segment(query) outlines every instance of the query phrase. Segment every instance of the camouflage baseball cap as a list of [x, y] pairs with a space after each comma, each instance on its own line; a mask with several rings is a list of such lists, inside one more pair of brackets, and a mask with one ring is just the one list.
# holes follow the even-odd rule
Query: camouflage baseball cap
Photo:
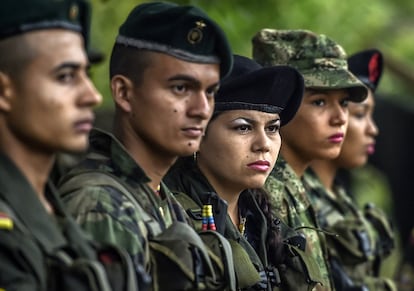
[[346, 53], [340, 45], [324, 35], [319, 35], [307, 30], [286, 30], [262, 29], [252, 38], [253, 46], [253, 58], [260, 64], [264, 66], [285, 65], [289, 65], [297, 69], [304, 77], [306, 88], [323, 89], [347, 89], [350, 93], [350, 100], [357, 102], [363, 101], [367, 95], [367, 89], [364, 84], [355, 77], [348, 69]]
[[173, 3], [163, 2], [150, 2], [137, 5], [130, 13], [125, 21], [119, 28], [119, 33], [116, 39], [116, 43], [141, 49], [144, 49], [164, 53], [188, 62], [205, 63], [215, 63], [220, 64], [220, 73], [222, 78], [229, 74], [231, 70], [233, 62], [233, 57], [229, 43], [222, 29], [205, 12], [198, 8], [190, 5], [178, 5]]

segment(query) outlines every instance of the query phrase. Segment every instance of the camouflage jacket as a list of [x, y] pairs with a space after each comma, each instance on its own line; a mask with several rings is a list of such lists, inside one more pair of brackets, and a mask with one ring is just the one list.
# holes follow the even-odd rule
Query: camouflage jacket
[[[395, 290], [394, 284], [390, 279], [380, 278], [379, 273], [380, 263], [382, 258], [389, 254], [389, 250], [378, 250], [387, 239], [382, 237], [372, 222], [356, 205], [349, 195], [347, 195], [343, 187], [336, 181], [334, 185], [334, 193], [330, 193], [323, 185], [313, 170], [310, 167], [305, 173], [303, 179], [312, 205], [315, 210], [318, 221], [321, 227], [327, 231], [336, 234], [327, 236], [327, 246], [330, 257], [331, 268], [337, 290], [346, 290], [347, 287], [365, 286], [369, 290]], [[372, 207], [365, 211], [373, 211]]]
[[270, 193], [276, 216], [280, 217], [282, 221], [295, 230], [302, 233], [306, 238], [306, 248], [305, 253], [309, 260], [309, 264], [308, 268], [312, 274], [312, 280], [322, 284], [317, 284], [314, 290], [334, 290], [331, 276], [327, 260], [326, 240], [324, 233], [320, 231], [313, 208], [311, 206], [303, 184], [301, 180], [283, 158], [280, 156], [275, 166], [265, 184], [266, 190]]
[[[62, 198], [67, 208], [81, 226], [85, 230], [95, 239], [102, 242], [109, 242], [125, 249], [131, 255], [138, 276], [141, 277], [150, 272], [150, 261], [148, 235], [148, 228], [144, 223], [143, 215], [128, 198], [117, 189], [110, 186], [89, 185], [86, 183]], [[70, 183], [70, 179], [87, 170], [109, 173], [127, 185], [135, 199], [150, 218], [156, 222], [158, 227], [163, 231], [169, 227], [173, 221], [185, 221], [185, 214], [173, 198], [171, 193], [163, 183], [157, 196], [147, 184], [150, 180], [117, 140], [107, 133], [94, 129], [90, 135], [90, 148], [85, 159], [62, 178], [59, 187], [65, 186]]]
[[[241, 216], [246, 218], [246, 223], [244, 235], [242, 235], [233, 223], [227, 213], [227, 203], [216, 194], [214, 189], [197, 166], [192, 157], [179, 159], [166, 176], [164, 180], [177, 199], [186, 210], [193, 222], [194, 226], [197, 230], [201, 230], [202, 218], [201, 214], [203, 205], [208, 204], [212, 204], [214, 220], [217, 230], [228, 239], [242, 247], [247, 254], [250, 261], [254, 266], [253, 270], [248, 268], [246, 263], [243, 264], [235, 261], [236, 275], [239, 281], [238, 288], [242, 286], [243, 290], [249, 290], [246, 286], [258, 283], [260, 271], [265, 277], [264, 266], [268, 266], [265, 243], [266, 227], [266, 220], [252, 196], [247, 190], [241, 195], [239, 201]], [[267, 288], [261, 289], [256, 286], [250, 290], [267, 290]], [[264, 277], [264, 286], [267, 286], [267, 281]], [[232, 243], [233, 253], [236, 246]], [[255, 274], [247, 274], [248, 270]], [[234, 258], [239, 257], [235, 253]]]
[[[126, 277], [124, 271], [132, 271], [132, 266], [129, 260], [128, 256], [124, 257], [128, 261], [130, 269], [118, 269], [107, 277], [103, 272], [103, 264], [100, 264], [96, 247], [81, 230], [81, 229], [65, 211], [53, 184], [47, 183], [45, 197], [54, 211], [54, 215], [48, 214], [28, 181], [10, 159], [0, 153], [0, 290], [20, 291], [45, 290], [72, 290], [75, 282], [77, 291], [96, 290], [127, 290], [125, 286], [121, 289], [117, 283], [110, 288], [108, 278], [121, 281]], [[99, 272], [91, 271], [87, 266], [91, 266]], [[109, 258], [106, 263], [110, 265], [112, 259]], [[90, 276], [90, 280], [85, 280], [86, 276]], [[136, 289], [135, 283], [130, 286]]]

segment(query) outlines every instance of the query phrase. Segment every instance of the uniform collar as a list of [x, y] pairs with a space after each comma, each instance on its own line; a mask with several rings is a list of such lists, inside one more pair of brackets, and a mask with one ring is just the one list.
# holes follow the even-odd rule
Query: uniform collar
[[[64, 245], [66, 241], [55, 222], [55, 218], [48, 214], [43, 206], [34, 190], [22, 173], [12, 161], [7, 157], [0, 153], [0, 183], [0, 199], [3, 199], [8, 204], [20, 221], [24, 224], [34, 237], [42, 246], [46, 252], [50, 252]], [[53, 189], [48, 188], [49, 193], [46, 197], [59, 214], [61, 210], [57, 202], [56, 194]]]
[[95, 128], [91, 131], [89, 140], [90, 140], [91, 153], [88, 154], [88, 158], [95, 153], [101, 154], [110, 162], [112, 167], [114, 171], [118, 171], [124, 175], [132, 179], [137, 183], [146, 183], [150, 182], [150, 178], [146, 175], [144, 171], [136, 162], [130, 155], [124, 146], [111, 134]]

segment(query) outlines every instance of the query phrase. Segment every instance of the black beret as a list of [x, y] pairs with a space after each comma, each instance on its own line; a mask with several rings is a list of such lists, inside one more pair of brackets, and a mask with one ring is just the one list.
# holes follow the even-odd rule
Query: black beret
[[229, 43], [222, 29], [199, 8], [191, 6], [180, 6], [176, 4], [164, 2], [152, 2], [139, 5], [134, 8], [119, 29], [119, 33], [116, 40], [116, 43], [143, 49], [165, 53], [180, 59], [191, 62], [202, 63], [220, 63], [220, 70], [221, 77], [225, 77], [230, 71], [232, 66], [232, 55]]
[[383, 72], [383, 56], [381, 52], [377, 49], [370, 49], [361, 51], [352, 55], [348, 58], [348, 65], [351, 72], [357, 77], [367, 86], [374, 92], [375, 92]]
[[254, 110], [271, 113], [279, 113], [281, 118], [281, 124], [285, 125], [292, 119], [299, 107], [304, 93], [304, 80], [301, 74], [295, 68], [288, 66], [273, 66], [264, 68], [254, 61], [244, 56], [234, 55], [234, 63], [232, 73], [222, 82], [215, 99], [215, 112], [231, 110]]
[[1, 0], [2, 6], [0, 10], [0, 40], [5, 38], [34, 30], [60, 28], [71, 30], [81, 33], [84, 37], [86, 46], [89, 37], [90, 17], [91, 11], [89, 3], [83, 0], [62, 0], [58, 1], [54, 0]]

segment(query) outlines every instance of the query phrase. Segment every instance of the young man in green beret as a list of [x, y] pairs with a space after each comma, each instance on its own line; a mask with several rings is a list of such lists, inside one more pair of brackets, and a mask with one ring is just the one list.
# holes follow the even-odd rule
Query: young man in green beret
[[[57, 151], [84, 152], [88, 145], [88, 136], [94, 118], [93, 107], [100, 103], [102, 98], [87, 75], [89, 65], [85, 49], [88, 34], [90, 9], [88, 3], [80, 0], [63, 1], [37, 0], [3, 0], [0, 12], [0, 291], [51, 290], [114, 290], [128, 290], [121, 288], [111, 287], [97, 253], [79, 227], [65, 212], [52, 184], [47, 182]], [[127, 277], [125, 272], [118, 278], [114, 271], [111, 276], [119, 281]], [[124, 261], [132, 266], [129, 257], [125, 255]], [[122, 253], [104, 253], [110, 256]], [[109, 258], [104, 263], [108, 263], [113, 259]], [[133, 283], [136, 277], [130, 277]]]
[[315, 290], [335, 290], [333, 283], [333, 274], [329, 266], [324, 233], [320, 226], [315, 212], [308, 195], [309, 191], [303, 181], [305, 171], [312, 161], [318, 159], [332, 159], [339, 155], [345, 132], [347, 127], [348, 115], [347, 104], [349, 99], [356, 102], [366, 99], [367, 89], [348, 69], [346, 55], [342, 47], [328, 37], [305, 30], [286, 30], [262, 29], [253, 37], [253, 56], [256, 61], [264, 66], [287, 65], [294, 67], [304, 76], [305, 84], [305, 93], [298, 111], [290, 123], [281, 129], [282, 143], [281, 154], [272, 172], [268, 178], [265, 187], [270, 192], [276, 210], [275, 214], [291, 227], [303, 233], [306, 238], [307, 267], [310, 280], [318, 283]]
[[228, 281], [215, 270], [204, 245], [195, 242], [199, 240], [197, 233], [187, 224], [186, 215], [162, 181], [165, 174], [178, 157], [190, 155], [197, 151], [207, 124], [213, 112], [215, 94], [219, 86], [220, 79], [228, 74], [232, 66], [232, 54], [224, 33], [205, 13], [196, 7], [156, 2], [136, 6], [121, 26], [114, 45], [110, 61], [110, 77], [113, 100], [115, 104], [114, 135], [98, 130], [91, 131], [90, 139], [91, 147], [85, 160], [60, 180], [63, 199], [78, 223], [97, 240], [114, 243], [126, 249], [133, 258], [138, 274], [142, 265], [152, 277], [152, 288], [166, 290], [224, 290]]

